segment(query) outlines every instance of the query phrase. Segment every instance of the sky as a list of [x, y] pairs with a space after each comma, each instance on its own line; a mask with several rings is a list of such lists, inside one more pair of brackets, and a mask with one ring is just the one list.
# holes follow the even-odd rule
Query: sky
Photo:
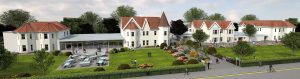
[[33, 16], [39, 21], [62, 21], [63, 17], [78, 17], [82, 14], [87, 11], [91, 11], [96, 13], [104, 18], [110, 17], [110, 15], [118, 6], [125, 5], [133, 6], [137, 13], [138, 16], [160, 16], [162, 12], [165, 12], [168, 20], [172, 20], [183, 19], [183, 14], [192, 7], [196, 7], [201, 9], [205, 11], [209, 15], [215, 13], [220, 13], [224, 15], [227, 20], [235, 21], [239, 21], [241, 17], [247, 14], [255, 14], [259, 19], [264, 20], [282, 20], [286, 19], [290, 17], [296, 18], [300, 18], [300, 0], [0, 0], [0, 14], [8, 10], [13, 9], [22, 9], [29, 12]]

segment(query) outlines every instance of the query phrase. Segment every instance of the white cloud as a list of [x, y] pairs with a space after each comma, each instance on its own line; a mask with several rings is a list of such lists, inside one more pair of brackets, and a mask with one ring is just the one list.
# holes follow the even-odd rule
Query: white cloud
[[225, 13], [225, 16], [227, 16], [227, 20], [234, 21], [239, 21], [241, 16], [240, 17], [240, 13], [236, 10], [231, 10], [227, 13]]

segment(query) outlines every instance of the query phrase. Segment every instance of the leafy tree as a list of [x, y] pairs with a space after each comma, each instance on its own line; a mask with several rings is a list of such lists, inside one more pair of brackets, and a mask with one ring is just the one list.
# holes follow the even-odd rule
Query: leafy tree
[[11, 25], [15, 27], [19, 27], [24, 23], [28, 22], [32, 22], [36, 21], [33, 16], [30, 15], [30, 13], [21, 9], [15, 9], [13, 10], [9, 10], [3, 13], [0, 17], [1, 24], [2, 23], [4, 23], [6, 25]]
[[94, 32], [99, 33], [101, 33], [106, 32], [106, 28], [102, 25], [104, 24], [101, 24], [102, 18], [98, 15], [97, 14], [90, 11], [86, 12], [79, 17], [83, 22], [84, 24], [88, 24], [93, 26], [93, 28]]
[[209, 34], [208, 36], [205, 32], [202, 31], [204, 30], [196, 30], [196, 31], [193, 35], [192, 33], [192, 37], [199, 43], [199, 46], [201, 46], [201, 43], [205, 41], [209, 38]]
[[63, 21], [61, 23], [69, 27], [70, 28], [70, 32], [73, 34], [81, 34], [82, 32], [81, 33], [82, 30], [83, 29], [78, 26], [82, 24], [83, 24], [82, 20], [78, 18], [63, 18]]
[[300, 22], [298, 22], [298, 18], [289, 18], [285, 20], [295, 25], [296, 25]]
[[285, 34], [281, 39], [281, 41], [284, 45], [292, 50], [292, 53], [296, 53], [294, 52], [297, 51], [300, 47], [300, 33], [298, 32], [290, 32], [292, 33]]
[[300, 32], [300, 23], [298, 23], [295, 29], [295, 32]]
[[0, 70], [3, 70], [9, 67], [14, 61], [16, 57], [16, 54], [14, 54], [6, 50], [3, 45], [0, 45]]
[[223, 15], [219, 13], [216, 13], [211, 15], [207, 18], [210, 20], [225, 20], [226, 19]]
[[256, 49], [253, 47], [247, 42], [243, 41], [240, 41], [236, 44], [238, 45], [235, 45], [232, 49], [234, 53], [238, 56], [243, 56], [241, 57], [252, 55], [255, 53]]
[[113, 12], [111, 15], [111, 17], [119, 21], [119, 18], [122, 17], [129, 17], [136, 16], [136, 12], [133, 7], [132, 7], [128, 5], [124, 5], [117, 7], [118, 8], [114, 11]]
[[184, 25], [183, 21], [179, 19], [180, 20], [175, 21], [171, 21], [171, 25], [170, 32], [175, 35], [176, 35], [176, 36], [178, 40], [179, 36], [186, 32], [188, 29], [189, 28], [185, 25]]
[[257, 20], [259, 19], [255, 16], [257, 15], [251, 14], [249, 14], [244, 16], [240, 19], [243, 21], [248, 20]]
[[243, 29], [243, 32], [249, 37], [249, 41], [250, 43], [250, 38], [254, 36], [255, 36], [256, 32], [257, 32], [256, 28], [252, 25], [246, 25], [246, 28]]
[[43, 49], [35, 52], [34, 53], [33, 61], [34, 59], [33, 67], [34, 67], [38, 70], [42, 72], [44, 74], [45, 74], [49, 67], [54, 64], [55, 61], [53, 56], [49, 56], [51, 55], [47, 52], [45, 52], [47, 51]]
[[207, 13], [206, 13], [202, 10], [196, 7], [194, 7], [190, 9], [184, 13], [184, 17], [187, 22], [190, 22], [194, 20], [200, 20], [201, 19], [202, 20], [207, 18]]
[[90, 24], [84, 23], [86, 24], [81, 24], [77, 27], [81, 28], [81, 32], [79, 33], [84, 34], [89, 34], [94, 33], [94, 29], [92, 25]]
[[103, 22], [104, 26], [107, 30], [108, 33], [120, 33], [120, 29], [118, 23], [119, 22], [115, 19], [111, 18], [104, 18], [102, 22]]

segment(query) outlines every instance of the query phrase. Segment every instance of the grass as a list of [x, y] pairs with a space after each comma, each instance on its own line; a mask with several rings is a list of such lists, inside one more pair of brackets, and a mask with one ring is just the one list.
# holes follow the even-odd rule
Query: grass
[[[294, 54], [292, 54], [290, 49], [281, 45], [276, 45], [272, 46], [264, 46], [256, 47], [256, 51], [255, 54], [250, 56], [240, 58], [243, 60], [252, 61], [254, 61], [256, 57], [257, 60], [261, 60], [264, 61], [262, 60], [278, 59], [283, 59], [289, 57], [299, 56], [300, 58], [300, 51], [298, 51]], [[217, 48], [218, 55], [219, 54], [220, 54], [224, 56], [227, 56], [233, 58], [237, 57], [237, 55], [235, 55], [231, 48]]]
[[[117, 71], [117, 67], [121, 64], [130, 64], [131, 66], [131, 60], [137, 59], [137, 64], [144, 64], [142, 63], [153, 64], [154, 66], [154, 68], [164, 67], [171, 66], [172, 62], [176, 59], [164, 51], [158, 48], [144, 48], [142, 49], [138, 49], [134, 51], [121, 52], [114, 54], [110, 54], [110, 65], [104, 67], [106, 71]], [[81, 68], [77, 69], [73, 69], [59, 70], [50, 72], [48, 75], [55, 75], [64, 74], [81, 73], [85, 73], [94, 72], [92, 71], [96, 68]], [[150, 58], [147, 57], [147, 52], [152, 52], [152, 57]]]

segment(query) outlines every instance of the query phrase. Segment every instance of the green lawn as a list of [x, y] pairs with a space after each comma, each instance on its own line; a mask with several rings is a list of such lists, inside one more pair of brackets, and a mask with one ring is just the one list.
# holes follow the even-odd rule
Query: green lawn
[[[162, 50], [158, 48], [141, 48], [143, 49], [138, 49], [134, 51], [122, 52], [115, 54], [110, 54], [110, 65], [105, 67], [106, 71], [116, 71], [118, 66], [121, 64], [131, 64], [131, 60], [136, 59], [138, 64], [148, 63], [149, 64], [153, 64], [155, 68], [162, 67], [171, 66], [172, 62], [177, 59], [173, 57], [169, 54]], [[92, 71], [96, 68], [81, 68], [77, 69], [73, 69], [59, 70], [50, 72], [49, 76], [50, 75], [66, 74], [77, 73], [83, 73], [94, 72]], [[148, 58], [147, 56], [147, 52], [152, 52], [152, 58]]]
[[[285, 47], [281, 45], [277, 45], [273, 46], [264, 46], [256, 47], [256, 51], [254, 55], [245, 57], [241, 58], [243, 60], [251, 61], [255, 60], [254, 57], [258, 60], [265, 60], [276, 59], [280, 59], [289, 57], [300, 56], [300, 51], [297, 51], [295, 55], [292, 54], [290, 49]], [[233, 58], [237, 57], [233, 52], [231, 48], [217, 48], [218, 55], [219, 54], [220, 54], [224, 56], [227, 56]]]

